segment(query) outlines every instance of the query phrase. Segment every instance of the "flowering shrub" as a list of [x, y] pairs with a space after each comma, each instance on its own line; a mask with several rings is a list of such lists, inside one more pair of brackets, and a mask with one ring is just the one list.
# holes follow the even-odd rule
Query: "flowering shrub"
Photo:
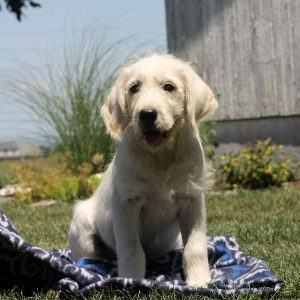
[[29, 162], [21, 165], [16, 165], [14, 168], [15, 175], [14, 178], [15, 183], [21, 186], [23, 192], [18, 192], [15, 196], [15, 200], [23, 202], [30, 202], [49, 199], [58, 199], [63, 201], [67, 201], [75, 199], [77, 197], [79, 189], [79, 182], [77, 177], [73, 175], [69, 172], [56, 169], [53, 169], [45, 171], [40, 170], [37, 163], [33, 162]]
[[283, 183], [293, 180], [294, 176], [290, 160], [281, 158], [276, 155], [278, 149], [282, 148], [282, 146], [273, 144], [270, 140], [266, 140], [262, 141], [259, 141], [245, 145], [243, 149], [236, 154], [228, 154], [222, 156], [219, 168], [221, 175], [221, 179], [226, 185], [226, 187], [232, 188], [236, 188], [240, 187], [253, 189], [264, 188], [271, 186], [279, 186]]
[[86, 198], [88, 197], [96, 190], [100, 183], [102, 178], [102, 173], [94, 174], [92, 173], [94, 164], [87, 163], [83, 163], [78, 169], [79, 173], [78, 177], [79, 181], [79, 190], [78, 195], [79, 193], [80, 198]]
[[42, 170], [37, 162], [29, 162], [24, 164], [14, 166], [14, 182], [21, 187], [21, 191], [17, 192], [14, 200], [28, 203], [43, 200], [52, 199], [65, 201], [69, 201], [90, 196], [99, 184], [102, 177], [95, 175], [89, 175], [93, 166], [86, 164], [82, 165], [79, 175], [74, 175], [63, 163], [60, 167], [50, 168], [46, 170]]

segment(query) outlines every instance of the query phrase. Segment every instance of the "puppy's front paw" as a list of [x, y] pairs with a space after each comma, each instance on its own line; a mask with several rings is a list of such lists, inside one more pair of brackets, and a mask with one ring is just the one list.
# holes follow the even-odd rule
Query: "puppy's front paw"
[[195, 277], [191, 278], [187, 278], [187, 281], [190, 285], [201, 288], [206, 288], [211, 279], [209, 274], [202, 275]]

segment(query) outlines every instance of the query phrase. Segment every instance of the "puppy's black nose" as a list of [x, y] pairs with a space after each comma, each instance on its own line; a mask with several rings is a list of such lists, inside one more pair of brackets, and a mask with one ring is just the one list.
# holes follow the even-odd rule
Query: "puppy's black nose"
[[144, 109], [146, 110], [141, 110], [139, 114], [139, 119], [143, 126], [149, 127], [153, 126], [157, 118], [157, 111], [154, 109]]

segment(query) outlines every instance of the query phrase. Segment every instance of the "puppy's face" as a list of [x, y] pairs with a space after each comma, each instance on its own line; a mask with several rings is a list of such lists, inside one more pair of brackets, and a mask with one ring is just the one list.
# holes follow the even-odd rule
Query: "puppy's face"
[[125, 130], [132, 130], [137, 141], [152, 150], [157, 150], [165, 146], [171, 146], [185, 121], [191, 122], [193, 126], [197, 126], [195, 121], [211, 109], [206, 107], [207, 102], [215, 101], [211, 92], [207, 86], [196, 74], [189, 65], [169, 55], [159, 55], [155, 54], [146, 57], [124, 68], [120, 74], [115, 85], [101, 111], [103, 117], [109, 131], [112, 136], [119, 139]]
[[179, 77], [176, 69], [171, 66], [159, 56], [155, 60], [150, 58], [144, 61], [139, 61], [127, 70], [127, 79], [124, 87], [128, 112], [130, 117], [130, 121], [129, 126], [131, 126], [135, 136], [138, 140], [146, 146], [153, 148], [157, 148], [163, 146], [170, 145], [184, 120], [185, 96], [185, 91], [183, 82]]

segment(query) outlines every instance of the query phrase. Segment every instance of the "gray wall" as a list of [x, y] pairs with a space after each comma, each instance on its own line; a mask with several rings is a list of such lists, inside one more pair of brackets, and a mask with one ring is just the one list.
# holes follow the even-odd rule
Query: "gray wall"
[[169, 51], [195, 63], [200, 74], [209, 84], [219, 97], [220, 107], [216, 119], [222, 121], [252, 119], [263, 117], [290, 116], [300, 116], [300, 0], [165, 0], [166, 8], [168, 43]]
[[291, 116], [289, 117], [275, 117], [243, 120], [225, 121], [216, 122], [216, 141], [220, 143], [239, 143], [243, 144], [258, 139], [263, 139], [272, 138], [272, 141], [280, 144], [291, 145], [300, 145], [300, 116]]

